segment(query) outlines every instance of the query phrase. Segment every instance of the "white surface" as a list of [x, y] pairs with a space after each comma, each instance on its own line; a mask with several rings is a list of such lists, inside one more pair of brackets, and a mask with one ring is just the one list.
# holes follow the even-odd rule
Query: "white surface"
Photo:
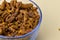
[[60, 40], [60, 31], [58, 31], [58, 28], [60, 28], [60, 0], [37, 0], [39, 1], [36, 0], [35, 1], [40, 7], [42, 11], [43, 17], [42, 23], [40, 29], [39, 34], [37, 38], [37, 40]]

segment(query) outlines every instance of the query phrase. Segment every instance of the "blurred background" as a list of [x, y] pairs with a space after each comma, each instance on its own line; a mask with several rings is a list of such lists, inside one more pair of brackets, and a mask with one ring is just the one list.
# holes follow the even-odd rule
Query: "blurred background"
[[34, 1], [39, 5], [42, 11], [43, 18], [42, 21], [39, 32], [37, 39], [38, 40], [60, 40], [60, 31], [58, 30], [60, 27], [60, 0], [32, 0]]

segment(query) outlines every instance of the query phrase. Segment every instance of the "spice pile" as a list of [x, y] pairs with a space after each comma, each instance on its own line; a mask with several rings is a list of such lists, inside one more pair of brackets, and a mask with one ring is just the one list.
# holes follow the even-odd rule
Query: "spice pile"
[[38, 23], [40, 16], [38, 12], [36, 7], [33, 7], [33, 4], [29, 3], [30, 4], [24, 4], [21, 2], [17, 2], [17, 0], [11, 0], [9, 4], [6, 0], [4, 0], [0, 6], [0, 35], [7, 36], [20, 36], [32, 31], [36, 26]]

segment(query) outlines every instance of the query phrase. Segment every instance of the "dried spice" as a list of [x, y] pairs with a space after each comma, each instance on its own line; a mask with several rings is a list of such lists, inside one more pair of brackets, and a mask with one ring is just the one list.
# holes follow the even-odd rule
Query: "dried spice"
[[21, 2], [17, 2], [17, 0], [11, 0], [11, 2], [9, 3], [5, 0], [4, 1], [0, 6], [0, 35], [7, 36], [20, 36], [30, 32], [35, 28], [38, 23], [40, 16], [38, 12], [36, 7], [33, 7], [33, 4], [29, 3], [28, 4], [24, 4]]

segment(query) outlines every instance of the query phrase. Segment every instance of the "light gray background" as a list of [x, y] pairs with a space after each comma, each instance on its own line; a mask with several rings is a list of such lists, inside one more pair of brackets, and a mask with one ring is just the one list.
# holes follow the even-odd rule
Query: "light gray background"
[[40, 7], [42, 11], [43, 17], [42, 23], [40, 29], [37, 39], [38, 40], [60, 40], [60, 31], [57, 30], [60, 28], [60, 0], [35, 0], [35, 1]]

